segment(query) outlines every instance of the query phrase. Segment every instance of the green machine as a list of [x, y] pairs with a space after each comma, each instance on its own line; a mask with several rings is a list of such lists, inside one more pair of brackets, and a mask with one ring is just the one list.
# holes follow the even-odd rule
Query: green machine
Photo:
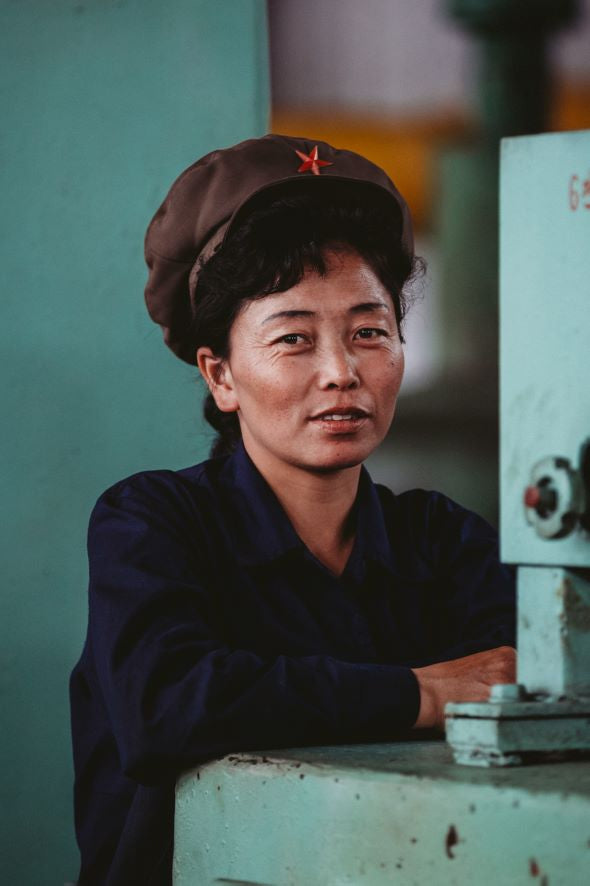
[[590, 131], [505, 139], [502, 144], [500, 201], [501, 527], [501, 559], [518, 566], [518, 684], [493, 687], [489, 704], [452, 704], [447, 707], [447, 737], [459, 762], [480, 765], [512, 765], [540, 755], [590, 750], [590, 313], [588, 306], [590, 261]]
[[588, 273], [590, 262], [590, 132], [512, 138], [503, 141], [501, 176], [501, 437], [502, 557], [518, 567], [519, 643], [518, 684], [495, 687], [488, 704], [448, 705], [447, 742], [422, 740], [382, 744], [273, 750], [235, 754], [183, 774], [176, 787], [174, 886], [206, 886], [217, 883], [251, 886], [373, 886], [422, 884], [578, 886], [587, 883], [590, 857], [590, 761], [576, 758], [590, 747], [590, 537], [588, 533], [588, 438], [590, 434]]

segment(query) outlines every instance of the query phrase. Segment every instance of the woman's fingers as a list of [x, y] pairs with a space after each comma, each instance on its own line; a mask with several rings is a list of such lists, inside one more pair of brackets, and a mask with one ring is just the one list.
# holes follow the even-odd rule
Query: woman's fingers
[[448, 701], [484, 701], [488, 699], [491, 686], [497, 683], [510, 683], [516, 680], [516, 652], [512, 647], [505, 646], [413, 670], [419, 684], [421, 700], [420, 709], [415, 726], [444, 728], [444, 708]]

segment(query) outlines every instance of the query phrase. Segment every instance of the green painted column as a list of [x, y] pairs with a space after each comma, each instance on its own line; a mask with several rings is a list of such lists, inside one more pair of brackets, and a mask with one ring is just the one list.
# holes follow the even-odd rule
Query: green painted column
[[81, 650], [87, 618], [85, 537], [89, 512], [100, 492], [119, 478], [144, 468], [181, 467], [205, 457], [209, 442], [200, 417], [201, 390], [192, 371], [168, 353], [143, 307], [143, 233], [174, 176], [202, 153], [267, 131], [268, 107], [266, 8], [264, 0], [173, 0], [22, 0], [0, 4], [0, 46], [2, 95], [2, 322], [1, 326], [3, 447], [2, 618], [0, 622], [0, 680], [3, 825], [0, 852], [0, 883], [22, 886], [60, 885], [76, 877], [77, 859], [72, 820], [72, 775], [67, 684], [69, 673]]
[[475, 51], [472, 97], [476, 120], [474, 136], [469, 144], [451, 147], [441, 155], [437, 227], [440, 236], [444, 363], [447, 373], [467, 376], [469, 388], [475, 379], [485, 388], [494, 391], [487, 399], [492, 413], [496, 410], [498, 287], [498, 185], [499, 141], [503, 137], [544, 131], [547, 127], [551, 93], [551, 78], [548, 45], [551, 34], [575, 18], [579, 5], [578, 0], [542, 0], [532, 3], [528, 0], [447, 0], [446, 6], [451, 17], [469, 32]]
[[547, 130], [551, 93], [551, 74], [548, 53], [548, 40], [552, 33], [573, 21], [579, 10], [579, 0], [462, 0], [447, 0], [448, 9], [453, 18], [470, 32], [475, 39], [477, 48], [476, 88], [473, 96], [477, 107], [479, 128], [483, 138], [496, 146], [500, 137], [539, 132]]

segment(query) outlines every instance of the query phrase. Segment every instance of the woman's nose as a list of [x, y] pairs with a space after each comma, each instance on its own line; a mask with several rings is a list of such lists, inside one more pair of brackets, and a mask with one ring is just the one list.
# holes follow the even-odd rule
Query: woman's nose
[[320, 384], [323, 389], [352, 389], [359, 386], [359, 376], [354, 356], [342, 345], [324, 349], [320, 365]]

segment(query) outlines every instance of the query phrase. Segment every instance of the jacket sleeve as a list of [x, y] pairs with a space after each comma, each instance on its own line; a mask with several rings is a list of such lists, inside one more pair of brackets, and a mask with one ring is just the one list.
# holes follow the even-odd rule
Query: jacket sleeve
[[444, 642], [447, 652], [445, 657], [449, 659], [504, 645], [516, 647], [516, 596], [514, 568], [500, 563], [497, 533], [484, 519], [441, 494], [436, 492], [431, 498], [428, 522], [431, 552], [437, 573], [441, 578], [444, 592], [441, 627], [445, 635]]
[[385, 738], [412, 726], [419, 712], [419, 692], [416, 678], [408, 667], [350, 663], [325, 655], [263, 658], [246, 648], [232, 648], [226, 643], [211, 587], [214, 568], [204, 538], [188, 527], [181, 508], [154, 482], [151, 488], [116, 487], [100, 498], [92, 514], [89, 531], [90, 591], [89, 634], [97, 675], [125, 775], [148, 785], [173, 776], [187, 767], [231, 751]]

